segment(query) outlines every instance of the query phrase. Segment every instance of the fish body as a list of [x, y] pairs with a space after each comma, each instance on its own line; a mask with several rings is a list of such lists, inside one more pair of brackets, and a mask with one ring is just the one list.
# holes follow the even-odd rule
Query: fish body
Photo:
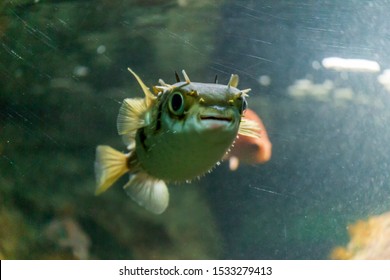
[[212, 169], [224, 156], [231, 146], [238, 134], [246, 135], [250, 137], [258, 137], [258, 131], [257, 124], [241, 117], [246, 107], [246, 98], [248, 90], [237, 90], [238, 80], [238, 75], [232, 75], [228, 85], [201, 83], [191, 82], [184, 71], [185, 82], [179, 81], [171, 86], [160, 80], [160, 86], [154, 86], [152, 92], [130, 68], [129, 70], [137, 80], [145, 94], [145, 98], [128, 98], [124, 100], [119, 112], [117, 123], [118, 132], [123, 138], [129, 152], [124, 154], [107, 146], [98, 146], [96, 152], [95, 170], [97, 182], [96, 194], [106, 191], [120, 176], [128, 172], [130, 176], [129, 182], [123, 187], [126, 191], [136, 202], [152, 212], [158, 214], [163, 212], [168, 205], [169, 195], [165, 182], [179, 182], [193, 179], [202, 175]]
[[[242, 113], [237, 108], [240, 104], [228, 108], [224, 105], [239, 92], [236, 88], [211, 84], [192, 83], [188, 85], [174, 84], [173, 87], [180, 87], [180, 92], [189, 103], [194, 103], [185, 114], [178, 116], [170, 113], [168, 104], [170, 96], [159, 95], [157, 105], [150, 111], [151, 118], [157, 117], [161, 114], [158, 126], [154, 124], [139, 130], [136, 136], [136, 147], [135, 152], [142, 168], [151, 176], [168, 181], [180, 181], [192, 179], [210, 170], [224, 155], [236, 137]], [[192, 92], [198, 92], [197, 98], [187, 94]], [[201, 98], [207, 106], [202, 106], [198, 102]]]

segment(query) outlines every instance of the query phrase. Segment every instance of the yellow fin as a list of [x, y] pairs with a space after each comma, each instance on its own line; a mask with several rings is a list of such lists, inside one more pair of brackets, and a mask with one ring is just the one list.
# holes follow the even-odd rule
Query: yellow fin
[[228, 83], [228, 87], [235, 87], [235, 89], [238, 85], [239, 81], [239, 76], [235, 74], [232, 74], [230, 79]]
[[130, 68], [128, 68], [128, 71], [130, 71], [136, 79], [141, 87], [145, 95], [145, 101], [148, 108], [156, 99], [156, 96], [154, 95], [153, 94], [150, 90], [143, 82], [139, 76]]
[[95, 171], [97, 186], [95, 193], [97, 195], [105, 191], [118, 179], [129, 170], [127, 164], [128, 155], [122, 153], [108, 146], [97, 146], [96, 150]]
[[130, 137], [135, 136], [135, 132], [140, 128], [146, 125], [145, 123], [144, 114], [147, 110], [147, 106], [144, 99], [136, 98], [126, 98], [121, 105], [117, 119], [117, 126], [118, 134], [121, 135], [130, 134]]
[[136, 202], [141, 206], [145, 208], [149, 211], [155, 214], [159, 214], [163, 213], [166, 209], [169, 203], [169, 194], [168, 189], [164, 181], [155, 179], [144, 173], [139, 173], [130, 177], [129, 181], [124, 187], [127, 194]]
[[260, 138], [260, 133], [261, 129], [256, 122], [242, 117], [241, 120], [239, 128], [238, 134], [243, 135], [250, 137], [256, 138]]

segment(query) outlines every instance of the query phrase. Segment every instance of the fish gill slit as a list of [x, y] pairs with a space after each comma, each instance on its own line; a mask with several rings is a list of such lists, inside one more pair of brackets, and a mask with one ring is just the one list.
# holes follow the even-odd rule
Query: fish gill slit
[[158, 133], [161, 129], [161, 125], [162, 111], [165, 103], [168, 102], [168, 94], [163, 94], [162, 96], [161, 94], [161, 99], [158, 106], [157, 111], [156, 124], [154, 132], [155, 134]]
[[157, 133], [161, 128], [161, 123], [162, 109], [162, 105], [163, 105], [161, 101], [158, 107], [158, 111], [156, 121], [155, 133]]
[[142, 147], [146, 152], [147, 148], [145, 141], [147, 137], [146, 136], [144, 129], [144, 127], [143, 127], [141, 128], [140, 128], [138, 133], [140, 142]]

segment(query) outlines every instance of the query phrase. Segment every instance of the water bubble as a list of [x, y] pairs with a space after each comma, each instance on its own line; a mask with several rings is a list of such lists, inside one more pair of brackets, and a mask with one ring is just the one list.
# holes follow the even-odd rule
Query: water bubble
[[312, 68], [316, 70], [318, 70], [322, 67], [321, 66], [320, 62], [315, 60], [315, 61], [312, 62]]
[[81, 65], [79, 65], [75, 67], [73, 71], [73, 74], [78, 77], [84, 77], [88, 75], [89, 74], [89, 70], [88, 67]]
[[258, 80], [261, 85], [267, 87], [265, 86], [269, 86], [271, 83], [271, 78], [267, 75], [264, 75], [260, 76]]
[[102, 45], [101, 45], [97, 47], [96, 51], [98, 54], [102, 54], [105, 53], [106, 49], [106, 46]]

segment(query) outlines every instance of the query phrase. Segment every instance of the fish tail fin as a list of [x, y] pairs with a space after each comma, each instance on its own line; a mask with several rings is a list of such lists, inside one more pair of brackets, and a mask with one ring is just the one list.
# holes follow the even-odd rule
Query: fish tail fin
[[138, 173], [132, 176], [131, 176], [129, 181], [124, 187], [124, 189], [129, 196], [136, 202], [151, 212], [155, 214], [160, 214], [164, 212], [168, 205], [169, 201], [169, 194], [168, 189], [164, 181], [153, 178], [148, 175], [144, 173]]
[[97, 185], [96, 189], [95, 194], [98, 195], [105, 191], [117, 180], [124, 174], [129, 170], [127, 163], [129, 155], [120, 152], [108, 146], [101, 145], [96, 147], [96, 158], [94, 167]]

